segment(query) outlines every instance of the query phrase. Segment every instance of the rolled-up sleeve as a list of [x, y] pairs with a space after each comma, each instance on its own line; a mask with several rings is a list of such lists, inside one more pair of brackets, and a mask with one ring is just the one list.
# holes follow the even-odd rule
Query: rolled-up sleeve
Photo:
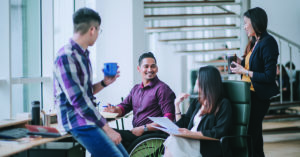
[[168, 117], [169, 119], [173, 121], [175, 118], [175, 110], [174, 101], [176, 97], [174, 92], [167, 86], [161, 86], [158, 91], [158, 102], [160, 106], [163, 113], [164, 117]]
[[130, 92], [128, 96], [126, 97], [124, 101], [117, 105], [119, 108], [120, 106], [121, 112], [122, 110], [122, 115], [120, 116], [123, 116], [129, 112], [133, 109], [132, 104], [132, 96], [133, 96], [132, 94], [135, 89], [135, 86]]

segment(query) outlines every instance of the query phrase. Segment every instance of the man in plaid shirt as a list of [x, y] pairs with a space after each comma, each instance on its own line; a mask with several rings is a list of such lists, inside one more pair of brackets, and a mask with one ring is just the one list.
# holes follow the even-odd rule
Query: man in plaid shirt
[[115, 157], [129, 156], [121, 143], [121, 135], [109, 127], [105, 119], [100, 114], [96, 107], [94, 100], [95, 98], [93, 95], [97, 93], [107, 86], [114, 82], [119, 76], [119, 72], [113, 77], [105, 76], [103, 80], [95, 84], [92, 84], [92, 71], [89, 56], [88, 46], [92, 46], [95, 42], [98, 36], [100, 29], [101, 19], [98, 13], [88, 8], [81, 8], [73, 14], [74, 33], [72, 39], [58, 51], [54, 66], [54, 91], [55, 103], [57, 110], [58, 122], [63, 131], [71, 133], [73, 137], [87, 149], [94, 157], [103, 156], [117, 156]]

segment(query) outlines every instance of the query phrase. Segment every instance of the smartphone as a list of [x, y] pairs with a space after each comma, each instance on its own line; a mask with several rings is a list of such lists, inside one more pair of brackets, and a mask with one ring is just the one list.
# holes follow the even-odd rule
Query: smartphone
[[233, 63], [231, 63], [230, 66], [231, 68], [235, 68], [237, 66]]

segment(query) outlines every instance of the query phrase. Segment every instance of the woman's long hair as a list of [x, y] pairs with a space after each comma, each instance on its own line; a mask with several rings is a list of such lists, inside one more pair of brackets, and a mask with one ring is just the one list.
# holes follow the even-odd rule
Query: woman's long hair
[[[244, 16], [250, 19], [251, 23], [252, 26], [257, 36], [261, 36], [261, 34], [265, 32], [267, 29], [268, 22], [268, 18], [266, 12], [261, 8], [258, 7], [250, 9], [244, 13]], [[256, 38], [253, 36], [252, 36], [246, 47], [243, 57], [244, 59], [246, 56], [254, 46], [256, 41]]]
[[220, 105], [221, 102], [224, 97], [224, 94], [222, 81], [220, 73], [216, 67], [212, 66], [204, 66], [206, 67], [201, 67], [199, 70], [198, 77], [199, 97], [199, 101], [204, 107], [200, 116], [207, 114], [213, 113], [215, 114], [218, 112]]

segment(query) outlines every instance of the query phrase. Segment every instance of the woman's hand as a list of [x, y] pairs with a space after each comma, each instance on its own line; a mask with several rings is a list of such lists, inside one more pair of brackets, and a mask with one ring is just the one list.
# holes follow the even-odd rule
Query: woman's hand
[[193, 132], [185, 128], [179, 128], [178, 131], [183, 134], [191, 134]]
[[233, 61], [231, 64], [234, 64], [236, 66], [234, 68], [230, 66], [230, 70], [234, 73], [239, 74], [245, 74], [247, 70], [242, 66], [239, 64]]
[[241, 58], [237, 57], [237, 63], [240, 64], [241, 64], [241, 60], [242, 62]]
[[199, 136], [203, 136], [202, 132], [194, 132], [189, 130], [185, 128], [179, 128], [178, 131], [183, 134], [195, 135]]
[[186, 93], [181, 93], [180, 96], [175, 99], [175, 105], [177, 108], [180, 104], [180, 103], [184, 101], [184, 99], [187, 99], [190, 95]]

